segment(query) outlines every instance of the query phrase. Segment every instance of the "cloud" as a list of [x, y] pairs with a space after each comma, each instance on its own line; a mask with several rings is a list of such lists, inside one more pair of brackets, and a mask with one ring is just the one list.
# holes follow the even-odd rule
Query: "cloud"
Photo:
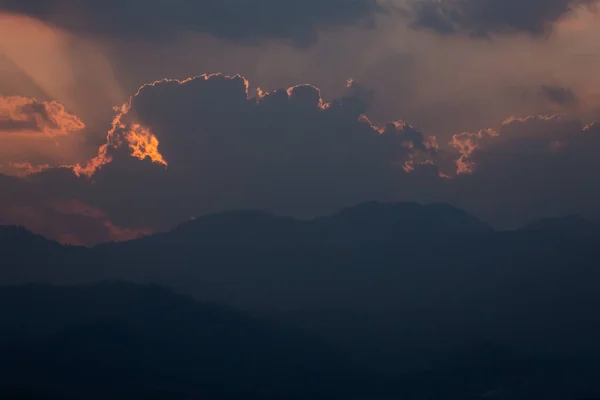
[[546, 153], [550, 154], [561, 147], [564, 143], [571, 142], [577, 138], [577, 133], [584, 131], [585, 125], [580, 121], [569, 117], [563, 114], [556, 114], [551, 116], [539, 115], [530, 116], [522, 118], [518, 117], [509, 117], [503, 122], [499, 131], [489, 128], [472, 133], [466, 132], [453, 135], [450, 145], [458, 151], [461, 157], [456, 162], [458, 167], [457, 174], [472, 174], [480, 159], [485, 163], [487, 152], [502, 149], [508, 154], [517, 154], [526, 156], [528, 152]]
[[23, 14], [46, 22], [78, 34], [116, 37], [131, 36], [154, 40], [170, 39], [179, 32], [192, 31], [241, 42], [246, 42], [261, 39], [287, 39], [299, 45], [305, 45], [313, 42], [318, 31], [336, 26], [371, 23], [373, 14], [380, 10], [376, 0], [228, 0], [224, 1], [202, 0], [181, 0], [171, 4], [156, 0], [3, 0], [0, 4], [0, 12]]
[[84, 163], [78, 163], [66, 166], [71, 169], [78, 176], [85, 176], [90, 177], [98, 170], [113, 160], [112, 150], [124, 146], [129, 148], [131, 156], [143, 160], [148, 158], [154, 162], [167, 166], [167, 163], [158, 149], [159, 144], [155, 135], [138, 123], [130, 121], [126, 121], [130, 110], [132, 99], [136, 96], [132, 96], [127, 102], [118, 107], [114, 107], [116, 114], [112, 121], [111, 128], [108, 132], [106, 138], [106, 142], [99, 147], [97, 155], [91, 159]]
[[79, 146], [80, 136], [86, 125], [78, 117], [68, 112], [63, 105], [55, 101], [39, 101], [33, 98], [19, 97], [0, 97], [0, 139], [2, 143], [0, 150], [0, 172], [18, 175], [24, 175], [40, 171], [52, 165], [59, 165], [63, 163], [70, 163], [82, 156]]
[[67, 112], [64, 106], [56, 101], [44, 102], [40, 102], [35, 99], [20, 97], [0, 97], [0, 135], [22, 135], [43, 136], [52, 137], [66, 135], [82, 130], [85, 126], [79, 118]]
[[435, 138], [426, 136], [404, 121], [396, 121], [380, 126], [372, 123], [364, 114], [368, 109], [373, 92], [357, 83], [348, 83], [344, 96], [330, 102], [324, 100], [318, 88], [305, 84], [274, 91], [250, 93], [250, 84], [244, 77], [213, 74], [183, 80], [165, 79], [144, 85], [122, 106], [115, 108], [116, 114], [106, 140], [96, 156], [86, 162], [38, 171], [31, 165], [24, 164], [20, 167], [32, 174], [20, 179], [6, 177], [11, 195], [4, 199], [6, 213], [0, 216], [0, 223], [21, 223], [29, 228], [66, 242], [87, 244], [133, 237], [142, 233], [168, 229], [189, 218], [213, 212], [244, 208], [256, 208], [284, 214], [308, 217], [335, 211], [342, 205], [350, 205], [371, 199], [398, 199], [408, 190], [413, 194], [430, 191], [430, 187], [419, 188], [423, 180], [440, 181], [439, 172], [432, 160], [438, 157], [438, 146]]
[[348, 85], [347, 94], [338, 100], [326, 102], [317, 88], [311, 85], [300, 85], [270, 92], [258, 91], [255, 95], [249, 92], [249, 83], [244, 77], [213, 74], [183, 80], [165, 79], [144, 85], [120, 108], [99, 154], [87, 164], [74, 167], [76, 174], [90, 177], [85, 203], [104, 210], [110, 219], [123, 226], [150, 226], [154, 229], [166, 229], [193, 216], [237, 208], [259, 208], [287, 214], [307, 216], [335, 210], [342, 204], [350, 204], [376, 197], [387, 197], [402, 191], [402, 181], [408, 182], [407, 172], [425, 173], [439, 180], [439, 174], [430, 161], [438, 156], [437, 142], [403, 121], [397, 121], [381, 126], [373, 125], [363, 113], [367, 110], [370, 96], [369, 91], [357, 84]]
[[454, 135], [450, 143], [460, 154], [460, 158], [456, 161], [457, 167], [456, 174], [468, 174], [472, 173], [475, 166], [475, 162], [471, 160], [474, 152], [479, 149], [484, 142], [499, 135], [494, 129], [482, 129], [475, 133], [465, 132]]
[[47, 175], [40, 175], [21, 178], [12, 177], [0, 174], [0, 225], [17, 225], [24, 226], [34, 232], [67, 244], [78, 245], [91, 245], [101, 242], [116, 240], [127, 240], [135, 238], [150, 232], [144, 228], [125, 228], [118, 226], [108, 219], [105, 213], [98, 209], [90, 206], [79, 200], [74, 193], [84, 188], [86, 183], [78, 180], [71, 174], [56, 170]]
[[507, 118], [499, 127], [455, 134], [449, 143], [438, 141], [402, 120], [377, 125], [367, 117], [375, 92], [349, 79], [344, 94], [328, 102], [316, 86], [304, 84], [273, 91], [250, 90], [251, 83], [243, 77], [212, 74], [182, 80], [165, 79], [143, 85], [127, 102], [116, 108], [113, 123], [95, 157], [69, 167], [36, 169], [36, 164], [13, 165], [29, 173], [23, 178], [1, 176], [4, 192], [0, 199], [0, 223], [19, 223], [65, 242], [89, 244], [168, 229], [195, 216], [235, 209], [259, 209], [301, 217], [321, 215], [367, 200], [391, 201], [450, 202], [499, 227], [517, 227], [534, 218], [578, 212], [600, 214], [600, 188], [594, 176], [600, 165], [596, 155], [600, 145], [600, 128], [564, 114]]
[[569, 107], [576, 106], [579, 102], [578, 98], [572, 89], [557, 86], [545, 85], [541, 85], [540, 90], [540, 94], [542, 98], [551, 103], [558, 106], [564, 106]]
[[490, 129], [475, 133], [455, 135], [453, 142], [461, 154], [458, 164], [469, 166], [467, 170], [452, 183], [450, 201], [462, 206], [500, 227], [516, 228], [533, 219], [577, 213], [599, 216], [600, 185], [595, 177], [600, 165], [596, 155], [600, 147], [600, 130], [596, 124], [587, 125], [580, 120], [563, 115], [546, 116], [539, 115], [522, 118], [508, 118], [497, 132]]
[[554, 23], [567, 15], [575, 8], [594, 4], [597, 0], [531, 0], [525, 1], [514, 0], [413, 0], [414, 26], [432, 29], [439, 34], [465, 34], [477, 37], [487, 37], [495, 34], [518, 33], [524, 33], [532, 35], [544, 35], [552, 31]]

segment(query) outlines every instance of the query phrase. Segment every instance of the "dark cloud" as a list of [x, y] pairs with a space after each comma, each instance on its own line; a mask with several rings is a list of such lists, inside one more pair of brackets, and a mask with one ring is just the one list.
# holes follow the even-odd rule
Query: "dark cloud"
[[184, 81], [167, 79], [145, 85], [118, 109], [105, 144], [98, 150], [98, 156], [86, 163], [52, 168], [48, 165], [40, 172], [31, 164], [19, 165], [24, 176], [20, 179], [2, 176], [5, 195], [0, 200], [0, 224], [21, 224], [35, 231], [68, 243], [89, 244], [103, 241], [127, 239], [146, 232], [168, 229], [192, 217], [214, 212], [245, 208], [263, 209], [282, 214], [308, 217], [335, 211], [342, 206], [373, 199], [387, 200], [415, 198], [425, 200], [436, 183], [421, 185], [424, 181], [441, 183], [438, 170], [433, 162], [438, 156], [437, 140], [426, 136], [405, 122], [398, 121], [379, 126], [370, 122], [364, 114], [372, 100], [373, 92], [359, 83], [348, 82], [346, 93], [337, 100], [325, 102], [319, 89], [311, 85], [300, 85], [270, 92], [249, 93], [249, 84], [242, 76], [202, 75]]
[[600, 187], [596, 174], [600, 166], [596, 153], [600, 147], [600, 130], [596, 124], [587, 125], [578, 120], [562, 115], [509, 118], [498, 131], [488, 130], [478, 133], [457, 135], [453, 140], [463, 155], [460, 161], [469, 165], [472, 170], [454, 180], [451, 190], [453, 202], [467, 208], [498, 226], [508, 228], [518, 227], [532, 219], [580, 213], [597, 216], [600, 212]]
[[542, 85], [540, 88], [540, 94], [542, 98], [551, 103], [555, 104], [559, 106], [576, 106], [579, 102], [578, 98], [572, 89], [556, 86]]
[[299, 46], [313, 42], [318, 31], [336, 26], [370, 23], [373, 15], [379, 8], [376, 0], [185, 0], [170, 2], [154, 0], [0, 0], [0, 11], [24, 14], [47, 22], [77, 33], [117, 37], [133, 36], [151, 39], [163, 39], [171, 37], [176, 33], [190, 31], [209, 34], [219, 37], [243, 42], [266, 38], [291, 40]]
[[151, 214], [154, 227], [165, 228], [190, 217], [210, 212], [239, 208], [259, 208], [281, 213], [308, 216], [334, 210], [341, 204], [350, 204], [372, 198], [388, 197], [400, 192], [408, 171], [431, 167], [426, 161], [436, 157], [437, 145], [434, 138], [428, 138], [404, 122], [396, 122], [380, 127], [373, 125], [363, 114], [369, 101], [364, 88], [350, 87], [346, 96], [330, 103], [324, 101], [319, 90], [312, 85], [302, 85], [253, 96], [248, 94], [248, 82], [243, 78], [213, 75], [184, 80], [163, 80], [142, 87], [125, 108], [101, 158], [111, 160], [93, 175], [94, 195], [89, 199], [118, 223], [129, 226], [144, 223]]
[[478, 37], [509, 33], [525, 33], [535, 35], [543, 35], [551, 31], [553, 24], [577, 7], [594, 4], [597, 0], [450, 0], [413, 0], [414, 24], [419, 27], [429, 28], [441, 34], [466, 34]]

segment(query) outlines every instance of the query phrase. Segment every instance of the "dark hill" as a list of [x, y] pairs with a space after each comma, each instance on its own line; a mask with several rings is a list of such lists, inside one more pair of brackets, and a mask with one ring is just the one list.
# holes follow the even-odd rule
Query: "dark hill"
[[7, 226], [0, 226], [0, 281], [4, 284], [31, 282], [54, 282], [58, 277], [59, 281], [75, 279], [80, 272], [89, 278], [92, 274], [86, 267], [90, 258], [88, 249], [68, 246], [63, 246], [56, 242], [47, 239], [40, 235], [34, 234], [21, 227]]
[[[3, 356], [0, 362], [0, 390], [16, 392], [26, 390], [62, 398], [136, 398], [145, 393], [183, 393], [192, 398], [326, 398], [359, 394], [368, 388], [368, 375], [347, 363], [340, 355], [318, 340], [290, 328], [248, 317], [224, 307], [202, 304], [159, 287], [114, 283], [72, 287], [34, 286], [0, 288], [0, 346]], [[369, 393], [376, 393], [377, 389], [370, 385]]]
[[533, 221], [524, 228], [526, 231], [542, 233], [548, 235], [560, 236], [567, 239], [580, 239], [584, 238], [589, 239], [600, 239], [600, 223], [587, 219], [580, 215], [572, 215], [564, 217], [550, 218]]
[[331, 216], [302, 221], [287, 217], [279, 217], [259, 211], [238, 211], [212, 215], [195, 219], [179, 226], [169, 232], [140, 239], [136, 242], [159, 244], [194, 245], [205, 247], [260, 247], [264, 248], [336, 245], [345, 245], [362, 243], [385, 242], [412, 235], [427, 234], [437, 235], [453, 233], [472, 234], [492, 233], [492, 229], [475, 218], [453, 207], [442, 204], [436, 204], [425, 206], [414, 203], [386, 203], [368, 202], [342, 211]]
[[[181, 365], [184, 370], [206, 365], [186, 358], [178, 344], [209, 354], [243, 355], [243, 361], [257, 358], [248, 349], [264, 348], [274, 335], [292, 346], [268, 355], [259, 370], [293, 376], [295, 369], [278, 353], [320, 368], [338, 359], [323, 349], [320, 339], [346, 350], [353, 360], [392, 378], [420, 370], [430, 371], [398, 382], [411, 393], [404, 398], [452, 399], [480, 398], [483, 393], [502, 393], [499, 398], [574, 399], [573, 393], [584, 395], [599, 390], [600, 322], [597, 311], [600, 306], [600, 229], [593, 223], [574, 217], [538, 221], [519, 231], [497, 232], [467, 214], [447, 205], [434, 205], [366, 203], [329, 217], [303, 221], [252, 211], [225, 213], [192, 220], [171, 231], [129, 242], [107, 244], [91, 249], [61, 246], [17, 228], [4, 228], [0, 248], [0, 281], [4, 283], [50, 282], [72, 283], [111, 279], [161, 283], [203, 300], [236, 306], [244, 315], [225, 309], [216, 312], [230, 332], [251, 331], [252, 342], [214, 328], [202, 333], [214, 307], [171, 295], [155, 294], [143, 301], [145, 290], [112, 288], [99, 294], [89, 285], [84, 291], [94, 295], [68, 295], [62, 304], [37, 291], [21, 296], [16, 311], [37, 298], [49, 308], [38, 306], [23, 314], [37, 317], [19, 321], [6, 298], [0, 302], [13, 327], [27, 327], [31, 321], [43, 321], [29, 332], [46, 332], [40, 339], [13, 328], [11, 339], [25, 338], [24, 347], [37, 357], [41, 348], [64, 349], [44, 356], [50, 361], [41, 368], [52, 378], [57, 356], [61, 354], [81, 356], [76, 343], [81, 340], [85, 349], [116, 349], [125, 356], [126, 375], [118, 374], [115, 387], [147, 380], [131, 372], [131, 360], [141, 359], [150, 369], [139, 368], [139, 373], [169, 372], [162, 365]], [[193, 390], [223, 390], [223, 376], [244, 371], [255, 377], [247, 361], [240, 362], [243, 368], [230, 371], [221, 363], [210, 388], [164, 377], [166, 398], [187, 384]], [[79, 371], [73, 365], [88, 364], [92, 375], [106, 376], [115, 358], [103, 359], [104, 350], [87, 355], [93, 358], [70, 364], [68, 375]], [[75, 322], [47, 331], [57, 316], [77, 316]], [[283, 333], [272, 326], [283, 322], [311, 334]], [[308, 353], [291, 344], [312, 340], [313, 335], [319, 337]], [[490, 344], [501, 351], [479, 357], [477, 350]], [[156, 348], [164, 364], [147, 358], [148, 348]], [[244, 391], [258, 390], [237, 375]], [[183, 333], [189, 330], [202, 340], [198, 344]], [[347, 371], [346, 362], [337, 363], [333, 371]], [[296, 387], [297, 381], [280, 380], [288, 387]], [[319, 369], [318, 376], [337, 377]], [[192, 376], [178, 368], [178, 377]], [[97, 310], [95, 303], [112, 305]], [[250, 381], [264, 382], [266, 374]], [[164, 330], [177, 325], [186, 329]], [[205, 322], [190, 326], [190, 320]], [[148, 390], [144, 384], [134, 390]], [[244, 352], [229, 351], [242, 347]]]

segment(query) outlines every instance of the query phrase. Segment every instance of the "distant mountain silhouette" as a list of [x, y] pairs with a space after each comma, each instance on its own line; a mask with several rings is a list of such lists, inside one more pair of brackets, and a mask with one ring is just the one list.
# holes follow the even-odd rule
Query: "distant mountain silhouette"
[[28, 282], [54, 282], [58, 276], [59, 280], [72, 279], [71, 272], [81, 269], [89, 259], [89, 250], [84, 248], [78, 248], [67, 246], [63, 246], [56, 242], [47, 239], [40, 235], [33, 234], [22, 227], [0, 226], [0, 281], [4, 284]]
[[[255, 211], [240, 211], [206, 216], [185, 223], [171, 231], [128, 242], [105, 244], [92, 249], [63, 246], [18, 228], [0, 227], [1, 281], [7, 284], [29, 283], [75, 283], [109, 279], [124, 279], [143, 283], [156, 282], [168, 285], [201, 298], [247, 308], [314, 309], [345, 308], [383, 308], [404, 311], [466, 303], [470, 308], [472, 296], [501, 297], [513, 287], [523, 290], [524, 285], [533, 285], [531, 290], [542, 290], [545, 297], [565, 284], [584, 285], [596, 278], [597, 270], [590, 268], [600, 257], [595, 225], [573, 218], [538, 221], [521, 230], [512, 232], [494, 232], [490, 227], [456, 208], [440, 204], [424, 206], [412, 203], [388, 204], [371, 202], [344, 210], [332, 216], [302, 221]], [[582, 231], [591, 239], [581, 242]]]
[[223, 213], [201, 217], [185, 223], [166, 233], [139, 239], [139, 241], [157, 243], [187, 243], [206, 246], [228, 246], [232, 245], [245, 246], [275, 246], [290, 243], [295, 240], [305, 240], [305, 234], [309, 232], [304, 222], [287, 217], [278, 217], [264, 212], [251, 210], [243, 210]]
[[10, 247], [24, 243], [31, 243], [36, 242], [39, 244], [46, 246], [58, 246], [58, 243], [48, 240], [42, 236], [34, 234], [22, 227], [16, 226], [0, 226], [0, 244], [3, 246], [3, 250], [9, 249]]
[[[436, 371], [413, 378], [418, 382], [444, 381], [439, 370], [461, 370], [467, 381], [456, 393], [499, 393], [491, 382], [487, 388], [471, 385], [472, 381], [489, 382], [478, 374], [483, 365], [479, 358], [470, 365], [456, 365], [461, 358], [488, 343], [517, 355], [503, 362], [508, 372], [488, 368], [491, 377], [510, 375], [512, 379], [525, 379], [536, 371], [556, 383], [554, 387], [590, 387], [591, 378], [578, 385], [575, 378], [559, 384], [558, 376], [566, 376], [565, 364], [573, 370], [584, 369], [580, 376], [597, 371], [589, 366], [600, 359], [600, 317], [596, 314], [600, 304], [600, 227], [576, 216], [537, 221], [517, 231], [497, 232], [470, 215], [447, 205], [387, 204], [371, 202], [350, 208], [331, 216], [305, 221], [254, 211], [238, 211], [202, 217], [183, 224], [171, 231], [128, 242], [104, 244], [95, 248], [65, 247], [19, 228], [0, 228], [0, 281], [4, 284], [44, 283], [75, 284], [110, 279], [167, 285], [202, 300], [234, 306], [246, 314], [292, 326], [349, 351], [353, 360], [389, 377], [420, 370]], [[53, 338], [80, 336], [94, 344], [93, 332], [105, 332], [101, 337], [127, 337], [131, 330], [92, 320], [92, 329], [82, 322], [53, 334]], [[525, 371], [515, 367], [525, 360], [532, 360]], [[548, 359], [552, 370], [541, 368]], [[444, 388], [446, 394], [453, 382], [447, 381]]]
[[396, 233], [414, 233], [418, 232], [433, 233], [477, 233], [492, 232], [491, 228], [474, 217], [452, 206], [445, 204], [422, 205], [415, 203], [389, 203], [367, 202], [352, 208], [346, 209], [330, 217], [315, 219], [317, 225], [333, 226], [338, 225], [334, 230], [378, 231], [390, 236]]
[[50, 254], [63, 252], [65, 248], [58, 243], [47, 239], [43, 236], [34, 234], [22, 227], [12, 226], [0, 226], [0, 250], [5, 260], [12, 255], [18, 256], [21, 263], [25, 261], [24, 257], [31, 257], [36, 256], [29, 251], [34, 248], [37, 252], [44, 252]]
[[309, 245], [370, 243], [374, 242], [391, 241], [400, 236], [420, 234], [463, 233], [491, 233], [492, 229], [477, 219], [449, 205], [437, 204], [425, 206], [414, 203], [386, 203], [368, 202], [342, 211], [334, 215], [306, 221], [302, 221], [287, 217], [279, 217], [263, 212], [250, 210], [229, 212], [201, 217], [185, 223], [166, 233], [144, 238], [137, 240], [146, 243], [164, 243], [187, 244], [193, 243], [202, 246], [276, 247], [281, 246], [296, 247]]

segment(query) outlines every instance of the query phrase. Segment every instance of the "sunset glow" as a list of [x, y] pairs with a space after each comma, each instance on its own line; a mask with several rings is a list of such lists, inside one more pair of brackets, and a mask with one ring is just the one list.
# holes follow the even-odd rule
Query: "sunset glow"
[[[595, 148], [598, 132], [596, 121], [600, 116], [600, 49], [597, 39], [599, 15], [580, 0], [555, 0], [553, 7], [541, 1], [519, 14], [513, 0], [505, 0], [508, 13], [487, 14], [480, 3], [465, 0], [451, 5], [461, 13], [443, 13], [450, 6], [441, 2], [378, 2], [377, 13], [369, 7], [347, 9], [350, 14], [330, 19], [331, 29], [309, 16], [320, 11], [301, 5], [307, 13], [296, 31], [286, 31], [290, 26], [241, 26], [250, 41], [202, 22], [197, 25], [164, 8], [164, 18], [154, 18], [151, 36], [144, 12], [155, 12], [152, 4], [131, 11], [107, 2], [105, 11], [89, 8], [85, 3], [48, 0], [48, 10], [0, 4], [0, 173], [47, 188], [61, 187], [54, 196], [67, 205], [74, 195], [106, 214], [120, 217], [100, 225], [117, 235], [117, 229], [168, 229], [184, 217], [249, 203], [293, 215], [311, 216], [333, 204], [345, 204], [344, 192], [356, 200], [370, 200], [374, 192], [383, 199], [413, 199], [417, 201], [444, 201], [450, 197], [458, 206], [473, 207], [473, 193], [488, 192], [473, 186], [499, 178], [487, 175], [506, 166], [531, 165], [534, 151], [541, 164], [587, 158], [570, 153]], [[159, 177], [181, 203], [174, 208], [161, 196], [144, 197], [148, 184]], [[117, 210], [109, 195], [114, 190], [129, 198], [128, 204], [148, 204], [148, 208]], [[303, 183], [279, 196], [274, 182], [296, 182]], [[124, 165], [135, 166], [131, 176], [119, 172]], [[568, 164], [559, 168], [576, 175], [579, 170]], [[38, 214], [55, 207], [36, 205]], [[359, 19], [359, 9], [374, 18]], [[331, 182], [328, 191], [321, 185], [321, 179]], [[351, 25], [360, 19], [369, 25]], [[108, 20], [114, 29], [104, 29]]]

